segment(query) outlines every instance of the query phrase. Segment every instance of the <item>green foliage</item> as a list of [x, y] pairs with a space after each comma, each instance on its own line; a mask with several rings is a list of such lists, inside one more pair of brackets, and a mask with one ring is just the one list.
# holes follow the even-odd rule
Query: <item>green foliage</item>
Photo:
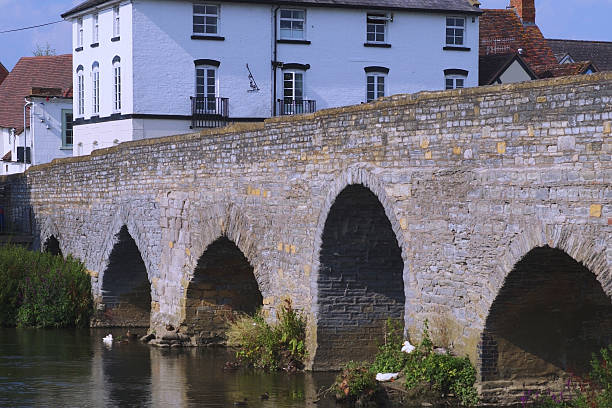
[[403, 343], [403, 331], [402, 322], [397, 320], [387, 319], [385, 326], [385, 342], [380, 346], [371, 369], [376, 373], [393, 373], [401, 371], [404, 367], [408, 359], [408, 354], [401, 351]]
[[359, 399], [368, 398], [372, 398], [376, 392], [378, 385], [376, 379], [376, 373], [370, 364], [365, 362], [348, 362], [342, 371], [338, 376], [332, 388], [336, 393], [336, 399], [353, 402]]
[[409, 354], [403, 370], [406, 380], [406, 388], [411, 389], [427, 384], [442, 397], [446, 398], [452, 395], [464, 406], [475, 406], [478, 402], [478, 395], [474, 385], [476, 378], [476, 371], [467, 357], [462, 358], [453, 356], [449, 353], [441, 354], [434, 352], [433, 345], [429, 335], [428, 325], [426, 320], [421, 342], [413, 352]]
[[238, 348], [236, 355], [242, 361], [260, 368], [275, 370], [282, 368], [289, 369], [302, 367], [306, 354], [305, 340], [306, 320], [296, 311], [292, 307], [290, 301], [286, 301], [277, 315], [277, 323], [272, 325], [266, 322], [260, 311], [253, 317], [244, 315], [231, 324], [227, 332], [228, 340], [228, 345]]
[[62, 327], [87, 326], [92, 312], [92, 302], [90, 278], [83, 264], [70, 257], [66, 259], [46, 253], [33, 252], [17, 246], [0, 247], [0, 313], [0, 326], [45, 327]]
[[601, 406], [612, 407], [612, 344], [605, 348], [600, 351], [601, 356], [601, 360], [594, 354], [591, 361], [592, 370], [591, 373], [591, 378], [597, 385], [600, 390], [600, 394], [599, 398]]

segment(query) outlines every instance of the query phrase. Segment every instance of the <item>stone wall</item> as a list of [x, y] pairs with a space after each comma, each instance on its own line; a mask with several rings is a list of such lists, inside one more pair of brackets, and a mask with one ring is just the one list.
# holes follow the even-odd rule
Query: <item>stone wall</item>
[[611, 167], [612, 73], [591, 75], [498, 86], [394, 96], [369, 104], [321, 111], [311, 115], [269, 119], [263, 124], [235, 126], [188, 135], [132, 142], [95, 152], [87, 157], [60, 160], [29, 169], [23, 178], [2, 179], [10, 186], [13, 205], [31, 205], [40, 242], [52, 234], [59, 240], [62, 252], [84, 259], [91, 272], [95, 292], [99, 294], [108, 260], [121, 226], [127, 226], [143, 259], [151, 286], [151, 326], [161, 328], [168, 324], [178, 327], [186, 316], [186, 293], [200, 257], [211, 243], [223, 236], [234, 242], [249, 262], [270, 318], [286, 296], [309, 317], [309, 356], [316, 364], [317, 346], [328, 340], [317, 336], [317, 326], [323, 320], [319, 267], [327, 218], [336, 197], [349, 185], [362, 184], [378, 198], [395, 236], [403, 262], [404, 316], [407, 334], [413, 339], [418, 338], [424, 318], [453, 325], [452, 347], [480, 365], [478, 352], [489, 309], [514, 266], [533, 248], [547, 246], [563, 251], [590, 270], [608, 298], [612, 293], [612, 208]]

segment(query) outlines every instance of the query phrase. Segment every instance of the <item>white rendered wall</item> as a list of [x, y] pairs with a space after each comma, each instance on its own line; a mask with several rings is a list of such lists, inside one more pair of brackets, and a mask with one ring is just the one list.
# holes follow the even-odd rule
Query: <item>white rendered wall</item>
[[[190, 96], [195, 94], [195, 59], [210, 59], [220, 61], [217, 78], [218, 95], [229, 99], [230, 118], [264, 118], [273, 115], [272, 101], [282, 97], [282, 69], [277, 69], [277, 93], [272, 96], [273, 24], [273, 6], [239, 3], [221, 3], [218, 25], [218, 36], [224, 37], [224, 41], [192, 40], [193, 1], [134, 0], [121, 3], [121, 41], [112, 42], [112, 4], [99, 11], [99, 47], [91, 49], [93, 20], [90, 10], [83, 17], [84, 34], [83, 51], [74, 53], [74, 69], [82, 64], [85, 74], [85, 120], [91, 118], [92, 102], [91, 66], [95, 60], [100, 64], [100, 119], [113, 115], [113, 79], [112, 60], [116, 54], [121, 57], [122, 81], [122, 115], [155, 115], [161, 118], [136, 119], [132, 125], [112, 125], [110, 121], [75, 126], [75, 155], [84, 154], [91, 150], [94, 141], [98, 141], [98, 147], [104, 147], [116, 139], [122, 141], [180, 133], [189, 130], [183, 126], [191, 114]], [[465, 86], [478, 86], [478, 17], [466, 16], [465, 45], [471, 51], [444, 51], [446, 14], [393, 11], [393, 21], [388, 23], [387, 38], [392, 48], [365, 47], [367, 10], [334, 8], [308, 8], [306, 16], [306, 38], [311, 44], [278, 44], [278, 60], [285, 63], [310, 64], [311, 68], [305, 72], [305, 99], [316, 99], [317, 109], [362, 103], [366, 98], [366, 77], [364, 66], [382, 66], [390, 69], [386, 82], [386, 95], [445, 89], [444, 69], [461, 69], [469, 72]], [[251, 93], [246, 63], [250, 68], [260, 89]], [[77, 22], [73, 18], [73, 44], [76, 49]], [[171, 115], [185, 120], [163, 121], [163, 115]], [[114, 135], [95, 135], [93, 130]], [[78, 88], [76, 75], [74, 81], [75, 96]], [[78, 111], [75, 97], [75, 117]]]
[[[204, 58], [221, 61], [218, 72], [220, 96], [230, 98], [230, 117], [266, 117], [271, 115], [271, 72], [273, 23], [273, 8], [268, 5], [221, 3], [218, 35], [225, 37], [224, 41], [192, 40], [192, 3], [160, 0], [141, 1], [134, 2], [134, 40], [136, 45], [134, 53], [135, 87], [135, 112], [190, 115], [189, 96], [194, 95], [195, 81], [194, 60]], [[364, 47], [366, 32], [366, 10], [333, 8], [308, 8], [306, 20], [306, 38], [311, 44], [278, 44], [278, 61], [308, 64], [312, 67], [305, 74], [305, 98], [317, 100], [317, 109], [365, 102], [366, 82], [364, 66], [383, 66], [390, 69], [386, 95], [444, 89], [444, 69], [453, 68], [469, 71], [465, 86], [478, 86], [478, 18], [466, 17], [465, 45], [470, 51], [444, 51], [446, 14], [394, 11], [394, 21], [388, 23], [388, 37], [391, 48]], [[261, 90], [256, 93], [246, 92], [249, 88], [247, 62]], [[277, 98], [282, 97], [282, 69], [277, 74]]]
[[75, 127], [75, 136], [73, 148], [73, 154], [77, 156], [90, 154], [92, 150], [114, 146], [121, 142], [133, 140], [133, 130], [132, 119], [126, 119], [96, 123], [89, 123], [81, 125]]
[[[46, 100], [38, 98], [33, 98], [33, 104], [31, 110], [31, 121], [32, 137], [29, 136], [28, 145], [31, 146], [32, 154], [31, 152], [32, 165], [47, 163], [56, 158], [69, 157], [73, 155], [72, 148], [62, 146], [62, 110], [72, 110], [72, 100], [60, 98]], [[12, 154], [16, 157], [16, 151]]]
[[[122, 107], [119, 113], [126, 114], [133, 113], [132, 62], [132, 3], [120, 3], [120, 40], [112, 43], [113, 33], [113, 4], [98, 11], [99, 21], [99, 31], [98, 42], [99, 46], [92, 48], [93, 36], [93, 13], [83, 15], [83, 28], [84, 32], [83, 51], [73, 51], [73, 73], [74, 107], [75, 117], [78, 117], [78, 100], [77, 95], [78, 85], [76, 71], [78, 66], [82, 65], [84, 69], [84, 79], [85, 89], [84, 96], [85, 106], [84, 119], [88, 119], [93, 115], [92, 68], [93, 62], [98, 62], [100, 77], [100, 107], [98, 116], [105, 117], [117, 112], [113, 110], [114, 95], [113, 91], [114, 81], [114, 74], [112, 62], [115, 56], [119, 56], [121, 60], [121, 102]], [[73, 18], [73, 48], [77, 49], [77, 18]]]
[[184, 133], [188, 133], [193, 131], [190, 127], [191, 122], [184, 120], [160, 119], [124, 119], [105, 122], [84, 124], [77, 127], [79, 134], [78, 142], [75, 138], [73, 153], [75, 156], [86, 155], [90, 154], [93, 150], [115, 146], [119, 143], [131, 140], [169, 136]]
[[[193, 1], [142, 0], [134, 2], [134, 51], [135, 93], [134, 100], [136, 113], [191, 115], [190, 96], [195, 96], [195, 59], [213, 59], [221, 62], [218, 71], [218, 96], [229, 98], [230, 117], [271, 117], [270, 101], [271, 97], [271, 52], [272, 42], [271, 6], [262, 5], [221, 3], [218, 36], [226, 37], [224, 41], [192, 40]], [[260, 88], [259, 92], [247, 92], [250, 88], [246, 64], [248, 64]]]
[[[462, 69], [469, 72], [465, 87], [478, 86], [478, 18], [466, 17], [465, 44], [471, 51], [443, 51], [445, 44], [446, 14], [393, 11], [393, 22], [387, 22], [389, 48], [365, 47], [366, 37], [366, 10], [353, 9], [309, 8], [307, 12], [307, 27], [306, 40], [311, 41], [311, 45], [279, 44], [279, 60], [283, 62], [308, 64], [312, 67], [305, 73], [305, 99], [316, 99], [317, 109], [362, 103], [366, 101], [366, 75], [364, 68], [368, 66], [380, 66], [389, 68], [385, 90], [386, 96], [401, 93], [412, 93], [424, 90], [440, 90], [445, 88], [444, 69]], [[278, 75], [278, 98], [282, 92], [282, 76]]]

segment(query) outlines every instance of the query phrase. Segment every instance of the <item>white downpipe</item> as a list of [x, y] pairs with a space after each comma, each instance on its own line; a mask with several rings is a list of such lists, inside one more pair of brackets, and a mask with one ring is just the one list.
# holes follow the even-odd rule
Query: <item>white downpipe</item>
[[[23, 109], [23, 122], [24, 150], [24, 154], [23, 169], [24, 173], [27, 168], [27, 138], [26, 123], [27, 125], [26, 116], [26, 111], [28, 106], [32, 107], [33, 103], [34, 102], [28, 101], [27, 97], [23, 99], [26, 102]], [[30, 126], [32, 129], [32, 109], [30, 109]], [[31, 158], [32, 156], [32, 151], [31, 153]]]

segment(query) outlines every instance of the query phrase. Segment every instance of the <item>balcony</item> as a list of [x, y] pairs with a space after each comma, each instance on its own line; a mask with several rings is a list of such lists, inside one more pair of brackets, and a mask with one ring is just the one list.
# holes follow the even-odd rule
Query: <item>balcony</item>
[[224, 126], [228, 124], [229, 116], [229, 98], [213, 97], [191, 97], [192, 115], [192, 121], [191, 128], [212, 128]]
[[279, 116], [286, 115], [304, 114], [316, 112], [316, 100], [305, 100], [279, 99], [277, 102], [277, 113]]

